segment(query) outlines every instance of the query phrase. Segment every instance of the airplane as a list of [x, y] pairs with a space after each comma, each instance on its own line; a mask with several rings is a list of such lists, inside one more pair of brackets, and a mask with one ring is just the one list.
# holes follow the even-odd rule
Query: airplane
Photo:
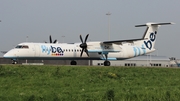
[[[53, 60], [51, 59], [58, 60], [71, 60], [71, 65], [77, 65], [77, 62], [74, 60], [104, 60], [104, 66], [109, 66], [111, 65], [110, 61], [113, 60], [122, 60], [132, 58], [138, 56], [147, 54], [155, 51], [154, 45], [157, 37], [157, 33], [158, 29], [161, 25], [164, 25], [175, 24], [171, 22], [169, 23], [148, 23], [140, 25], [136, 25], [135, 27], [142, 27], [147, 26], [147, 27], [144, 34], [142, 38], [136, 39], [121, 40], [109, 41], [102, 41], [86, 42], [88, 38], [89, 34], [86, 35], [85, 39], [84, 41], [81, 35], [80, 36], [81, 43], [55, 43], [57, 44], [51, 43], [42, 43], [24, 42], [19, 44], [13, 49], [12, 49], [6, 53], [3, 57], [6, 58], [12, 59], [12, 64], [16, 64], [18, 59], [42, 59], [42, 60], [46, 59]], [[87, 54], [82, 54], [85, 53]]]

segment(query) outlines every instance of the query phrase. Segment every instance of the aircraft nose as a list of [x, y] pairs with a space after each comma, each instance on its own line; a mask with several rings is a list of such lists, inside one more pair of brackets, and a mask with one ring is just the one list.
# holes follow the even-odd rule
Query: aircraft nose
[[8, 58], [9, 56], [8, 52], [3, 55], [4, 58]]
[[10, 51], [6, 53], [3, 55], [3, 58], [10, 58], [14, 57], [13, 53], [11, 52], [13, 51]]

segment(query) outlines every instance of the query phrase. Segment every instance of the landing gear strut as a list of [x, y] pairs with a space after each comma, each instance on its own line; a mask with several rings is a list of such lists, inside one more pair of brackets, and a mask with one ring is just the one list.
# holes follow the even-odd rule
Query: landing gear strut
[[110, 66], [110, 61], [107, 60], [108, 55], [107, 57], [108, 54], [105, 54], [105, 58], [106, 60], [104, 62], [104, 66]]
[[70, 64], [73, 65], [77, 65], [77, 62], [74, 60], [72, 60]]

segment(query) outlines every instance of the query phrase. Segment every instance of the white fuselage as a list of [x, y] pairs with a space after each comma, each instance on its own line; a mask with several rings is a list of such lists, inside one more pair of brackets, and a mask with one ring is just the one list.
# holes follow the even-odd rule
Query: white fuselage
[[155, 49], [149, 50], [139, 43], [143, 43], [142, 42], [132, 43], [124, 43], [121, 45], [113, 44], [107, 45], [109, 44], [103, 44], [100, 42], [88, 42], [87, 45], [89, 56], [84, 52], [82, 56], [83, 57], [80, 57], [81, 51], [82, 49], [79, 47], [80, 43], [69, 44], [65, 43], [58, 44], [44, 43], [25, 43], [17, 44], [19, 45], [15, 48], [11, 50], [4, 55], [5, 58], [18, 59], [50, 59], [69, 60], [93, 60], [105, 60], [105, 54], [107, 54], [108, 55], [107, 60], [120, 60], [134, 57], [148, 53], [155, 51], [153, 50]]
[[[4, 58], [8, 58], [13, 59], [13, 64], [17, 64], [16, 59], [43, 59], [41, 60], [48, 59], [68, 60], [72, 60], [70, 65], [75, 65], [77, 64], [75, 60], [105, 60], [104, 62], [104, 66], [110, 66], [110, 64], [109, 60], [121, 60], [130, 58], [150, 53], [154, 51], [155, 51], [154, 47], [157, 36], [157, 33], [159, 26], [172, 24], [174, 23], [147, 23], [140, 25], [136, 25], [136, 27], [140, 27], [147, 26], [147, 27], [144, 34], [142, 38], [138, 39], [118, 40], [114, 41], [92, 42], [86, 42], [88, 38], [89, 34], [87, 34], [83, 42], [83, 39], [81, 35], [80, 36], [81, 43], [70, 44], [66, 43], [62, 43], [60, 44], [56, 43], [56, 39], [53, 43], [21, 43], [17, 45], [14, 49], [12, 49], [4, 55]], [[50, 35], [50, 42], [52, 42], [51, 37]]]

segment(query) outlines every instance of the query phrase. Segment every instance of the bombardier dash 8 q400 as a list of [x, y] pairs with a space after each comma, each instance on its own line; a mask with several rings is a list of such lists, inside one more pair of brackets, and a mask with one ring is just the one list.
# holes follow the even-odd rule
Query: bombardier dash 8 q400
[[104, 66], [110, 66], [110, 60], [122, 60], [150, 53], [154, 51], [155, 51], [154, 45], [157, 37], [157, 33], [159, 26], [163, 25], [174, 24], [172, 23], [145, 23], [147, 24], [139, 25], [134, 26], [136, 27], [140, 27], [147, 26], [147, 28], [142, 38], [136, 39], [123, 40], [109, 41], [86, 42], [88, 38], [89, 34], [87, 34], [84, 40], [84, 42], [81, 35], [80, 36], [81, 43], [75, 43], [71, 44], [65, 43], [55, 43], [57, 44], [51, 43], [31, 43], [27, 42], [18, 44], [15, 48], [7, 52], [4, 56], [4, 58], [8, 58], [12, 59], [14, 64], [17, 63], [17, 59], [47, 59], [68, 60], [72, 60], [70, 64], [72, 65], [76, 65], [78, 63], [74, 60], [104, 60]]

